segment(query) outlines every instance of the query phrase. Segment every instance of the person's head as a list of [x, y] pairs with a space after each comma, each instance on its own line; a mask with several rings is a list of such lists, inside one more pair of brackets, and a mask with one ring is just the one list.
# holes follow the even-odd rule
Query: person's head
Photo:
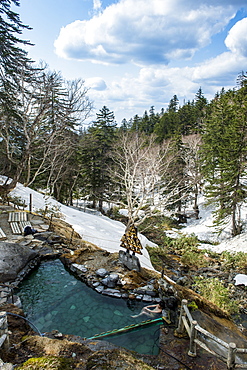
[[165, 307], [165, 302], [164, 301], [160, 301], [158, 304], [161, 309], [164, 309]]

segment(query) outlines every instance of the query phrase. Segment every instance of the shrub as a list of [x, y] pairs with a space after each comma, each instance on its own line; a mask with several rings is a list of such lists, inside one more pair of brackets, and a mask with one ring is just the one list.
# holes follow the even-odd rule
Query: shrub
[[24, 209], [26, 206], [27, 208], [27, 205], [25, 201], [25, 199], [24, 201], [21, 197], [17, 196], [9, 196], [8, 199], [8, 201], [14, 204], [14, 206], [18, 207], [16, 208], [22, 207]]
[[181, 262], [186, 266], [192, 267], [194, 266], [198, 268], [205, 267], [209, 265], [209, 263], [205, 257], [204, 253], [200, 252], [201, 251], [196, 252], [192, 251], [187, 251], [182, 255], [181, 260]]
[[193, 234], [189, 235], [182, 235], [180, 238], [172, 239], [170, 243], [169, 248], [173, 252], [181, 255], [182, 254], [189, 251], [192, 252], [192, 251], [197, 252], [198, 250], [199, 241], [197, 237]]
[[36, 213], [45, 216], [49, 217], [53, 216], [58, 218], [63, 219], [65, 218], [63, 214], [61, 212], [61, 207], [59, 206], [53, 205], [52, 207], [50, 204], [46, 204], [46, 205], [45, 209], [41, 209], [43, 208], [37, 210]]
[[226, 270], [232, 269], [237, 270], [247, 270], [247, 253], [242, 252], [232, 253], [225, 251], [226, 252], [222, 252], [220, 256], [220, 261], [223, 266]]
[[208, 278], [196, 277], [195, 279], [194, 288], [205, 298], [230, 314], [234, 314], [238, 312], [238, 306], [236, 302], [230, 299], [228, 290], [218, 278]]
[[163, 247], [157, 246], [159, 247], [151, 247], [147, 246], [146, 249], [148, 250], [152, 264], [157, 271], [161, 271], [162, 269], [163, 260], [167, 258], [167, 254], [165, 248]]

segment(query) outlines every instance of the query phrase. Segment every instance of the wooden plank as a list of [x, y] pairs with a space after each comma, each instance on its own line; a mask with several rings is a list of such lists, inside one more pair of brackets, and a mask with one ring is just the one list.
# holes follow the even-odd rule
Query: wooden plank
[[11, 212], [9, 213], [8, 222], [12, 222], [13, 220], [13, 212]]
[[7, 238], [7, 237], [3, 230], [0, 228], [0, 239], [4, 239]]
[[20, 219], [18, 220], [22, 222], [25, 221], [23, 222], [27, 221], [27, 213], [25, 212], [19, 212], [19, 217]]
[[22, 233], [24, 232], [24, 228], [27, 226], [28, 226], [32, 227], [31, 223], [28, 221], [20, 221], [19, 224], [20, 229]]
[[27, 213], [25, 212], [10, 212], [9, 215], [8, 221], [10, 222], [14, 222], [27, 221]]
[[185, 316], [182, 316], [182, 320], [185, 328], [186, 328], [187, 334], [188, 332], [189, 338], [191, 335], [191, 329]]
[[216, 342], [222, 346], [228, 349], [228, 343], [227, 343], [214, 335], [209, 332], [198, 325], [196, 326], [196, 330], [205, 336], [211, 339], [211, 340]]
[[10, 222], [10, 226], [13, 234], [21, 234], [21, 231], [17, 222]]

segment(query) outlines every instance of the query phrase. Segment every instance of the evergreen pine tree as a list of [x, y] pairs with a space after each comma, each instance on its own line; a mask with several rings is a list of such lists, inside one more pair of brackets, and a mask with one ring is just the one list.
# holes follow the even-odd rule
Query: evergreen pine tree
[[207, 100], [204, 96], [201, 88], [199, 88], [199, 89], [195, 96], [195, 119], [193, 133], [200, 133], [202, 128], [204, 119], [206, 115]]
[[161, 142], [166, 139], [173, 137], [173, 135], [179, 132], [179, 124], [178, 107], [178, 103], [179, 103], [178, 99], [176, 95], [174, 95], [172, 99], [170, 101], [167, 109], [163, 116], [161, 116], [160, 120], [156, 123], [154, 128], [154, 132], [157, 136], [157, 142]]
[[31, 61], [23, 47], [26, 45], [31, 45], [29, 41], [22, 40], [18, 35], [21, 35], [24, 29], [30, 29], [30, 27], [23, 24], [20, 19], [19, 15], [11, 9], [11, 3], [19, 7], [19, 0], [1, 0], [0, 7], [0, 71], [1, 69], [0, 78], [0, 101], [1, 107], [6, 109], [9, 111], [10, 109], [14, 110], [16, 103], [16, 92], [18, 91], [20, 84], [20, 80], [29, 81], [34, 70]]
[[110, 166], [112, 162], [110, 153], [112, 145], [114, 141], [116, 129], [116, 124], [113, 111], [112, 113], [105, 105], [96, 116], [97, 117], [92, 126], [88, 129], [88, 133], [84, 135], [81, 141], [81, 155], [82, 175], [86, 189], [88, 194], [90, 194], [93, 201], [93, 205], [95, 208], [97, 200], [99, 205], [99, 209], [102, 210], [103, 200], [108, 198], [108, 193], [110, 192], [111, 186], [110, 176], [108, 174], [108, 166]]
[[208, 183], [206, 190], [208, 201], [216, 206], [215, 216], [216, 215], [215, 221], [218, 226], [231, 218], [232, 230], [232, 235], [238, 235], [241, 231], [241, 206], [247, 194], [247, 188], [244, 180], [246, 176], [246, 163], [247, 147], [246, 143], [247, 125], [246, 119], [247, 99], [246, 88], [244, 87], [237, 91], [231, 90], [227, 92], [223, 92], [215, 98], [210, 107], [210, 114], [207, 120], [204, 128], [202, 152], [203, 166], [203, 173]]

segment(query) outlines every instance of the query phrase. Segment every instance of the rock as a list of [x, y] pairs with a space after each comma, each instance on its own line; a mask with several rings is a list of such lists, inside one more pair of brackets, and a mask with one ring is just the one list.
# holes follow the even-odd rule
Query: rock
[[71, 265], [73, 266], [73, 267], [78, 270], [84, 273], [86, 273], [88, 271], [86, 267], [84, 265], [80, 265], [75, 263]]
[[93, 284], [92, 282], [92, 287], [95, 288], [99, 286], [101, 284], [98, 282], [94, 282]]
[[133, 294], [129, 294], [128, 297], [129, 299], [133, 300], [137, 297]]
[[10, 363], [2, 363], [4, 362], [0, 360], [0, 369], [3, 370], [12, 370], [14, 369], [14, 365]]
[[153, 298], [150, 296], [146, 294], [143, 296], [143, 301], [146, 302], [153, 302]]
[[106, 270], [107, 269], [101, 268], [96, 271], [96, 275], [101, 276], [99, 277], [104, 277], [110, 273]]
[[102, 293], [104, 289], [105, 288], [101, 285], [100, 285], [95, 288], [95, 289], [98, 293]]
[[0, 272], [1, 282], [8, 282], [16, 280], [18, 275], [22, 269], [26, 267], [29, 262], [37, 257], [38, 253], [26, 246], [22, 246], [16, 243], [0, 242]]
[[140, 289], [135, 289], [134, 292], [135, 294], [140, 295], [147, 295], [153, 297], [155, 297], [157, 294], [152, 290], [147, 290], [142, 288]]
[[188, 278], [185, 276], [178, 278], [176, 282], [176, 283], [180, 285], [185, 286], [188, 281]]
[[103, 352], [99, 351], [94, 353], [93, 355], [89, 357], [87, 364], [87, 370], [96, 369], [107, 369], [111, 370], [115, 369], [130, 370], [134, 369], [137, 370], [148, 370], [155, 369], [142, 361], [142, 360], [135, 357], [129, 352], [123, 349], [115, 349]]
[[109, 288], [115, 288], [117, 284], [119, 279], [119, 275], [117, 274], [111, 274], [109, 275], [103, 279], [102, 279], [101, 283]]
[[104, 289], [102, 292], [103, 295], [106, 295], [117, 298], [121, 298], [122, 296], [120, 292], [118, 290], [114, 289], [106, 288], [108, 289]]
[[135, 295], [133, 299], [140, 300], [144, 299], [143, 298], [143, 295], [136, 295], [136, 297]]
[[163, 298], [163, 302], [165, 303], [165, 307], [168, 309], [176, 311], [175, 310], [177, 309], [178, 305], [179, 302], [177, 298], [173, 296], [169, 297], [167, 297]]

